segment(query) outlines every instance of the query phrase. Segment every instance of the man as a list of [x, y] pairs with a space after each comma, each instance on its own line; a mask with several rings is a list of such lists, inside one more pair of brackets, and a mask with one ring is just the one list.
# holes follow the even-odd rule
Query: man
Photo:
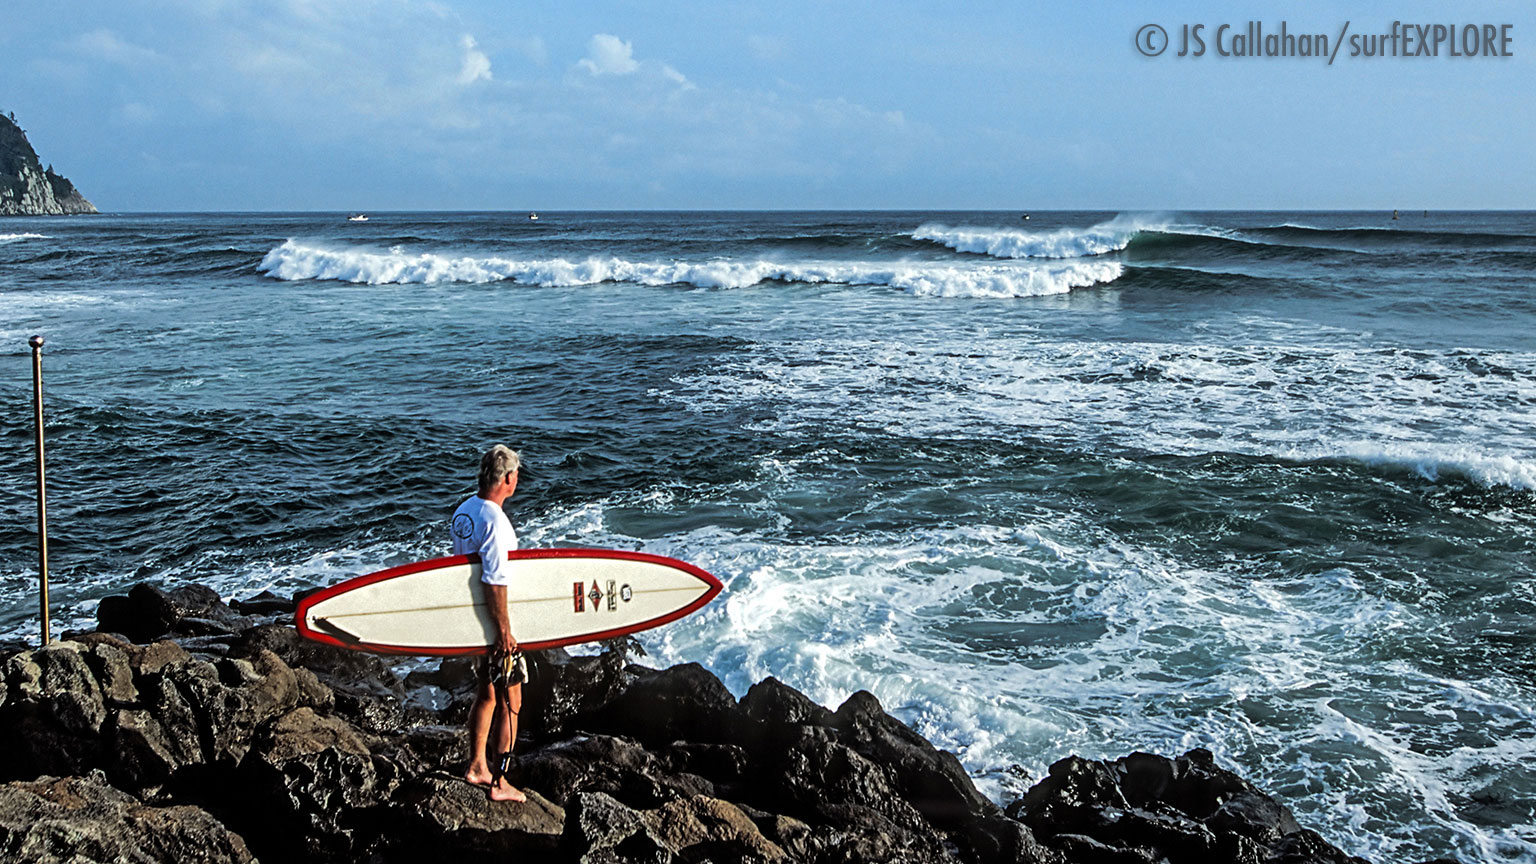
[[[512, 575], [508, 554], [517, 548], [516, 534], [502, 507], [516, 489], [520, 464], [519, 453], [498, 444], [482, 455], [478, 477], [478, 493], [460, 504], [452, 519], [453, 554], [479, 554], [482, 564], [481, 588], [496, 635], [488, 653], [479, 665], [478, 690], [468, 719], [470, 759], [465, 779], [472, 784], [488, 786], [491, 801], [526, 801], [525, 795], [507, 782], [521, 704], [521, 683], [526, 676], [526, 667], [509, 622], [506, 587]], [[493, 725], [497, 747], [494, 757], [488, 757], [487, 748]]]

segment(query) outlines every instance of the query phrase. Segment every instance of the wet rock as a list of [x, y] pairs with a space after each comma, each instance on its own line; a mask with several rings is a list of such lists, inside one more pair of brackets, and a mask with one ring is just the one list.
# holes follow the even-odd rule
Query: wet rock
[[788, 856], [780, 846], [764, 836], [753, 821], [740, 809], [729, 802], [706, 796], [697, 796], [669, 802], [653, 810], [639, 814], [657, 840], [689, 861], [705, 857], [722, 861], [746, 861], [779, 862], [788, 860]]
[[[458, 693], [468, 693], [473, 691], [477, 682], [476, 666], [479, 660], [477, 656], [454, 656], [443, 658], [435, 668], [423, 668], [412, 671], [406, 678], [405, 687], [410, 688], [425, 686], [436, 686], [446, 691]], [[529, 653], [529, 663], [533, 664], [534, 653]]]
[[806, 843], [812, 834], [811, 826], [800, 820], [780, 814], [770, 814], [757, 811], [742, 805], [741, 809], [751, 817], [764, 837], [786, 850], [792, 857], [803, 859]]
[[1186, 816], [1171, 808], [1164, 808], [1153, 811], [1134, 808], [1127, 811], [1104, 811], [1093, 836], [1113, 842], [1124, 848], [1143, 848], [1173, 860], [1212, 860], [1217, 852], [1218, 842], [1213, 833], [1203, 824]]
[[1099, 814], [1106, 810], [1121, 812], [1129, 809], [1129, 805], [1119, 787], [1115, 772], [1104, 763], [1071, 756], [1050, 765], [1048, 776], [1007, 809], [1007, 815], [1028, 824], [1041, 838], [1090, 830], [1100, 822]]
[[296, 707], [301, 701], [300, 685], [295, 671], [273, 652], [257, 648], [244, 658], [227, 659], [219, 663], [220, 677], [232, 686], [238, 686], [249, 694], [250, 705], [258, 723]]
[[[606, 793], [583, 791], [574, 796], [567, 812], [561, 849], [568, 858], [585, 862], [698, 860], [772, 862], [792, 860], [779, 844], [765, 836], [751, 817], [732, 803], [707, 796], [679, 798], [648, 810], [634, 810]], [[801, 822], [801, 835], [809, 832]]]
[[11, 749], [13, 758], [0, 761], [0, 771], [9, 778], [28, 779], [43, 774], [65, 775], [82, 773], [100, 763], [101, 746], [98, 733], [107, 714], [101, 689], [84, 658], [81, 645], [71, 642], [56, 642], [40, 649], [15, 654], [6, 659], [3, 668], [7, 694], [0, 715], [0, 741], [25, 742], [26, 746]]
[[1118, 766], [1134, 761], [1143, 765], [1159, 762], [1167, 763], [1171, 781], [1159, 799], [1195, 818], [1206, 820], [1213, 830], [1236, 833], [1253, 839], [1267, 846], [1284, 836], [1302, 830], [1289, 810], [1236, 774], [1216, 766], [1212, 754], [1205, 749], [1195, 749], [1174, 760], [1147, 754], [1134, 754], [1116, 762]]
[[884, 767], [892, 776], [896, 790], [931, 822], [942, 829], [958, 830], [978, 817], [998, 813], [998, 808], [978, 792], [956, 756], [936, 748], [916, 732], [886, 713], [872, 694], [861, 691], [854, 694], [838, 709], [833, 722], [842, 734], [841, 740], [872, 761]]
[[1054, 840], [1056, 847], [1066, 859], [1074, 864], [1164, 864], [1165, 860], [1160, 858], [1153, 852], [1147, 849], [1112, 846], [1087, 835], [1071, 833], [1057, 834]]
[[626, 651], [621, 646], [607, 649], [599, 655], [573, 657], [562, 649], [528, 653], [530, 676], [523, 688], [526, 720], [523, 731], [531, 740], [548, 740], [564, 736], [581, 728], [581, 719], [598, 713], [622, 694], [629, 678], [626, 672]]
[[217, 864], [254, 861], [243, 840], [202, 809], [190, 806], [151, 807], [108, 785], [100, 773], [82, 777], [43, 777], [31, 782], [13, 782], [0, 785], [0, 857], [7, 861], [114, 862], [172, 862], [193, 861]]
[[137, 687], [140, 677], [157, 673], [167, 664], [187, 661], [191, 656], [181, 644], [167, 639], [147, 644], [134, 644], [115, 634], [99, 632], [88, 632], [72, 637], [68, 642], [79, 647], [92, 673], [97, 679], [108, 704], [127, 705], [138, 700]]
[[330, 692], [334, 710], [362, 729], [377, 734], [392, 734], [409, 725], [434, 722], [436, 718], [408, 715], [402, 706], [405, 694], [403, 683], [381, 656], [351, 650], [303, 639], [293, 627], [282, 625], [260, 625], [244, 631], [230, 647], [230, 657], [247, 657], [261, 649], [271, 651], [292, 669], [308, 669]]
[[468, 736], [464, 726], [456, 725], [426, 725], [413, 728], [400, 735], [385, 739], [384, 752], [410, 773], [419, 774], [436, 771], [452, 774], [462, 774], [467, 760]]
[[1325, 840], [1314, 831], [1303, 829], [1286, 835], [1269, 847], [1266, 864], [1369, 864], [1364, 859], [1348, 855]]
[[790, 847], [791, 854], [798, 859], [823, 864], [928, 864], [956, 864], [960, 862], [942, 840], [932, 835], [909, 831], [893, 826], [850, 823], [846, 824], [833, 823], [814, 827], [804, 840]]
[[918, 833], [931, 833], [931, 829], [917, 810], [896, 792], [883, 769], [851, 748], [837, 741], [836, 731], [826, 727], [798, 726], [780, 742], [780, 748], [754, 754], [753, 773], [760, 780], [744, 790], [749, 802], [768, 811], [790, 814], [808, 821], [851, 825], [884, 830], [895, 827]]
[[291, 667], [311, 669], [324, 683], [333, 686], [338, 683], [351, 687], [362, 686], [380, 689], [398, 697], [402, 694], [401, 682], [385, 660], [378, 655], [346, 649], [305, 639], [293, 627], [285, 625], [261, 625], [246, 630], [232, 647], [231, 656], [246, 656], [258, 649], [269, 649]]
[[371, 754], [358, 732], [340, 718], [319, 715], [309, 708], [301, 706], [274, 721], [258, 735], [248, 755], [239, 768], [236, 807], [242, 825], [267, 826], [268, 832], [255, 839], [257, 852], [265, 857], [295, 858], [313, 860], [345, 860], [353, 857], [358, 814], [381, 800], [389, 792], [387, 781], [382, 782]]
[[[156, 670], [141, 676], [149, 717], [130, 711], [118, 713], [117, 743], [130, 749], [135, 758], [119, 766], [142, 781], [159, 775], [161, 767], [173, 773], [177, 768], [206, 761], [220, 761], [232, 767], [245, 756], [258, 726], [298, 705], [300, 694], [296, 673], [270, 651], [257, 651], [248, 659], [220, 659], [215, 663], [192, 656], [168, 660]], [[150, 770], [161, 755], [175, 756], [174, 760]], [[160, 743], [167, 736], [177, 739], [167, 748]]]
[[1049, 776], [1008, 809], [1008, 815], [1022, 819], [1050, 847], [1075, 860], [1131, 861], [1187, 861], [1220, 860], [1249, 864], [1260, 862], [1344, 862], [1352, 859], [1314, 834], [1302, 830], [1288, 810], [1237, 775], [1216, 766], [1211, 753], [1199, 748], [1175, 759], [1139, 752], [1109, 763], [1070, 757], [1051, 766]]
[[298, 694], [298, 704], [312, 708], [321, 713], [328, 713], [333, 710], [335, 703], [334, 692], [319, 680], [312, 670], [301, 668], [293, 668]]
[[584, 791], [571, 796], [567, 805], [561, 840], [562, 851], [570, 858], [580, 861], [602, 860], [604, 851], [609, 853], [637, 833], [646, 831], [646, 825], [638, 813], [607, 794], [599, 791]]
[[792, 725], [833, 725], [834, 713], [816, 703], [798, 691], [773, 677], [769, 677], [753, 685], [742, 699], [740, 706], [747, 718], [770, 727], [782, 727]]
[[487, 799], [485, 790], [446, 774], [434, 773], [413, 779], [401, 786], [383, 811], [388, 820], [390, 857], [402, 858], [420, 856], [421, 860], [447, 860], [454, 857], [495, 858], [541, 861], [553, 858], [566, 820], [566, 811], [534, 792], [527, 792], [527, 802], [492, 802]]
[[107, 707], [120, 707], [136, 703], [139, 698], [128, 651], [122, 646], [103, 640], [90, 645], [86, 650], [85, 659], [102, 692], [104, 703]]
[[159, 676], [174, 682], [193, 713], [193, 727], [202, 747], [204, 760], [238, 763], [250, 746], [257, 719], [251, 705], [249, 691], [239, 687], [227, 686], [221, 678], [220, 670], [214, 663], [195, 658], [182, 663], [164, 667]]
[[107, 767], [115, 784], [127, 789], [147, 789], [160, 786], [169, 780], [178, 769], [200, 762], [201, 754], [195, 751], [189, 755], [184, 749], [185, 739], [170, 736], [157, 718], [150, 711], [128, 709], [115, 711], [106, 737], [110, 745]]
[[729, 743], [732, 736], [731, 728], [738, 715], [736, 701], [718, 678], [696, 663], [688, 663], [657, 672], [648, 671], [628, 686], [619, 696], [590, 718], [583, 718], [583, 724], [591, 730], [629, 735], [645, 743], [663, 745], [679, 740], [710, 743]]
[[165, 666], [175, 663], [184, 663], [192, 656], [176, 642], [168, 640], [161, 640], [141, 647], [135, 646], [134, 650], [129, 652], [131, 666], [137, 676], [146, 676], [159, 673]]
[[297, 604], [292, 598], [279, 596], [268, 590], [264, 590], [258, 594], [246, 599], [235, 599], [229, 604], [233, 610], [243, 615], [274, 615], [278, 616], [291, 615], [295, 613]]
[[141, 583], [132, 587], [126, 595], [114, 595], [102, 599], [97, 608], [97, 627], [99, 631], [121, 633], [134, 642], [147, 642], [173, 632], [188, 636], [201, 636], [213, 634], [231, 634], [253, 622], [229, 608], [213, 590], [201, 585], [191, 584], [179, 586], [168, 591], [149, 583]]
[[359, 728], [374, 734], [394, 734], [415, 723], [430, 722], [427, 718], [407, 712], [399, 697], [370, 685], [358, 686], [337, 685], [333, 683], [331, 687], [334, 700], [334, 711], [356, 724]]
[[733, 744], [714, 744], [679, 741], [674, 742], [663, 749], [662, 754], [674, 771], [690, 773], [709, 780], [717, 784], [736, 785], [744, 780], [750, 761], [747, 748]]
[[960, 837], [969, 853], [969, 859], [980, 864], [1064, 864], [1061, 855], [1040, 843], [1029, 827], [1018, 821], [999, 814], [995, 814], [977, 820], [960, 832]]
[[511, 775], [513, 783], [524, 789], [534, 789], [563, 807], [576, 791], [601, 791], [630, 806], [648, 808], [683, 796], [715, 791], [707, 780], [685, 773], [670, 773], [659, 758], [638, 744], [611, 736], [596, 735], [570, 739], [532, 751], [520, 757]]

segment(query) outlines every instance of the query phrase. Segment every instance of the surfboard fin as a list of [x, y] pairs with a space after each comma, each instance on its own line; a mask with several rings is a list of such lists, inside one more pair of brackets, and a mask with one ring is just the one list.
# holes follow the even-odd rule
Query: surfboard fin
[[361, 637], [343, 628], [327, 618], [322, 617], [313, 619], [312, 627], [342, 640], [353, 643], [361, 643]]

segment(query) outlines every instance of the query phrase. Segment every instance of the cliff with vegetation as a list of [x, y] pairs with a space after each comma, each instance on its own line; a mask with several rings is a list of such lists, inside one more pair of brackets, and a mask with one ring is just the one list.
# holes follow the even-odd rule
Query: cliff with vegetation
[[79, 192], [69, 180], [54, 171], [51, 165], [44, 168], [22, 129], [15, 121], [14, 114], [0, 115], [0, 215], [69, 215], [98, 213], [96, 207]]

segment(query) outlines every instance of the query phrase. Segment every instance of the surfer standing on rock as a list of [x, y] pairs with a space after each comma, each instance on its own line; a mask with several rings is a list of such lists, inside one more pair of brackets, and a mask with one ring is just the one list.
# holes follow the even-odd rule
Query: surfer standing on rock
[[[510, 627], [506, 588], [513, 573], [507, 555], [518, 547], [516, 535], [502, 505], [515, 492], [520, 464], [520, 454], [499, 443], [482, 455], [478, 476], [478, 492], [459, 505], [452, 518], [453, 554], [479, 554], [482, 564], [482, 590], [497, 635], [487, 654], [478, 665], [478, 687], [468, 722], [470, 757], [465, 779], [472, 784], [488, 786], [490, 800], [525, 802], [526, 796], [505, 779], [512, 761], [521, 702], [521, 683], [526, 677], [526, 665]], [[488, 756], [487, 749], [493, 729], [497, 746], [494, 756]]]

